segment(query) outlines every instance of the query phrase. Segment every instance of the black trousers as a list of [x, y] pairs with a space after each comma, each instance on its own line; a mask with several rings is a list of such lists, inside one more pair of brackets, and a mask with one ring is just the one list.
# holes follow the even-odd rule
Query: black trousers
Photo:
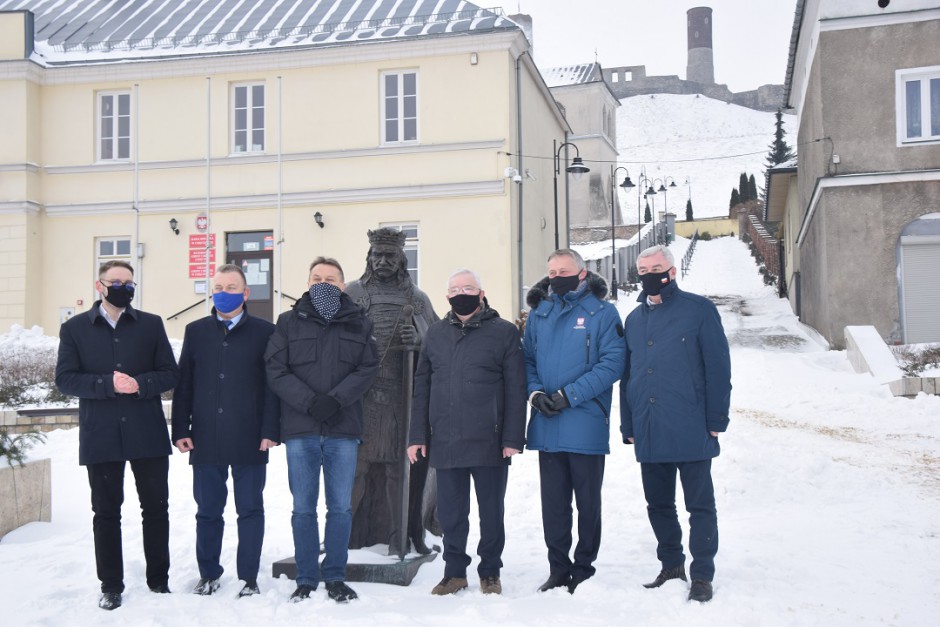
[[[121, 509], [124, 498], [125, 461], [87, 465], [90, 486], [97, 572], [102, 592], [123, 592], [124, 588], [121, 522]], [[151, 588], [168, 584], [169, 567], [168, 470], [169, 465], [168, 456], [130, 460], [142, 512], [142, 525], [147, 584]]]
[[711, 459], [702, 461], [673, 463], [641, 463], [641, 473], [645, 496], [648, 504], [648, 516], [658, 543], [657, 556], [666, 570], [683, 565], [685, 561], [682, 545], [682, 531], [678, 518], [675, 499], [677, 472], [682, 484], [686, 509], [689, 514], [690, 531], [689, 548], [693, 558], [689, 573], [692, 579], [713, 580], [715, 569], [714, 559], [718, 549], [717, 517], [711, 472]]
[[[580, 579], [587, 579], [595, 573], [593, 563], [598, 555], [601, 538], [601, 494], [606, 456], [561, 452], [553, 453], [540, 451], [539, 458], [541, 501], [544, 536], [547, 547], [551, 575], [569, 574]], [[578, 509], [578, 540], [573, 561], [568, 557], [572, 542], [572, 527], [573, 521], [572, 494]]]
[[476, 551], [481, 560], [477, 570], [480, 577], [499, 576], [502, 565], [501, 556], [505, 544], [504, 505], [508, 474], [508, 465], [463, 468], [437, 469], [437, 497], [438, 515], [443, 531], [445, 576], [465, 578], [471, 559], [466, 552], [469, 530], [470, 500], [470, 483], [472, 477], [477, 498], [480, 528], [480, 540]]

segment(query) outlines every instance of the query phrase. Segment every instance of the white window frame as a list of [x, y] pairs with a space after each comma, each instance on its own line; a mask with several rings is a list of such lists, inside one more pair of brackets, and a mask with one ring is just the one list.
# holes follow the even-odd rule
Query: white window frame
[[[261, 81], [252, 81], [248, 82], [232, 83], [230, 87], [230, 114], [231, 118], [230, 131], [230, 151], [232, 155], [260, 154], [265, 152], [267, 143], [267, 92], [265, 83]], [[238, 89], [246, 89], [246, 106], [245, 149], [239, 151], [236, 138], [237, 134], [240, 130], [237, 126], [237, 93]], [[262, 105], [262, 125], [260, 129], [253, 126], [253, 88], [259, 86], [263, 89], [264, 101]], [[254, 133], [258, 130], [262, 132], [262, 143], [257, 149], [252, 141]]]
[[[931, 135], [931, 97], [930, 86], [931, 80], [940, 80], [940, 66], [925, 67], [896, 70], [896, 114], [897, 146], [904, 146], [940, 143], [940, 132]], [[922, 133], [920, 137], [907, 137], [907, 82], [920, 81], [920, 118]], [[940, 101], [936, 106], [940, 109]]]
[[[97, 162], [125, 162], [130, 161], [133, 148], [132, 143], [132, 115], [133, 111], [130, 90], [110, 90], [96, 92], [96, 145], [95, 152]], [[126, 116], [128, 120], [127, 133], [124, 137], [119, 134], [120, 122], [120, 100], [123, 96], [127, 98], [128, 112]], [[111, 128], [112, 154], [109, 158], [103, 155], [104, 130], [109, 124]], [[107, 122], [103, 116], [104, 98], [114, 98], [113, 114]], [[127, 155], [120, 156], [120, 141], [123, 137], [127, 139]]]
[[[380, 73], [380, 121], [381, 143], [387, 145], [418, 144], [420, 137], [419, 111], [420, 107], [420, 93], [419, 74], [417, 69], [400, 69], [402, 70], [386, 71]], [[412, 94], [404, 94], [404, 75], [414, 75], [415, 91], [413, 95], [415, 102], [414, 128], [415, 137], [411, 139], [403, 139], [405, 132], [405, 119], [413, 119], [404, 117], [404, 99]], [[397, 96], [386, 96], [386, 81], [389, 76], [397, 76]], [[389, 98], [395, 98], [397, 102], [397, 117], [386, 117], [386, 106]], [[397, 138], [389, 139], [386, 124], [391, 121], [396, 121]]]
[[406, 235], [404, 249], [406, 252], [411, 251], [415, 251], [415, 263], [413, 268], [410, 264], [407, 269], [414, 284], [419, 285], [420, 250], [419, 246], [420, 230], [419, 223], [415, 222], [391, 222], [378, 224], [382, 228], [391, 228], [399, 231], [410, 230], [414, 230], [415, 236]]

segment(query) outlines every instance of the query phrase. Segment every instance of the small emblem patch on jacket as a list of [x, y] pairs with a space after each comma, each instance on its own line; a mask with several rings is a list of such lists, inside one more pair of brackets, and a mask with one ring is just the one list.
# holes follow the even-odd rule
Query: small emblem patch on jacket
[[575, 329], [585, 329], [584, 322], [585, 324], [585, 318], [583, 317], [578, 317], [576, 320], [576, 325], [572, 328]]

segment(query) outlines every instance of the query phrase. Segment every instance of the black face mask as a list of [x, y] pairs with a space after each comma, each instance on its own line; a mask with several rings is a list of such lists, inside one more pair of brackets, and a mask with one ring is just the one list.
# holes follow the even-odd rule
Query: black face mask
[[648, 273], [640, 276], [643, 288], [646, 294], [655, 296], [659, 294], [662, 288], [669, 284], [671, 281], [669, 276], [671, 268], [670, 269], [660, 273]]
[[578, 275], [573, 275], [569, 276], [558, 276], [550, 278], [549, 281], [552, 291], [560, 297], [562, 297], [567, 293], [574, 290], [578, 287], [580, 280]]
[[466, 316], [475, 312], [477, 308], [481, 306], [480, 294], [465, 294], [461, 293], [454, 296], [447, 298], [454, 312], [459, 315]]
[[107, 292], [104, 299], [116, 308], [121, 309], [126, 308], [132, 300], [135, 292], [134, 287], [128, 286], [124, 286], [116, 288], [110, 285], [107, 285]]

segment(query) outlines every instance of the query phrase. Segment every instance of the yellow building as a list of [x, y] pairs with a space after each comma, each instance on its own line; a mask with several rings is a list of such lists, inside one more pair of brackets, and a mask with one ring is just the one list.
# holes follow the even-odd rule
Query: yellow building
[[208, 312], [204, 279], [218, 263], [235, 262], [246, 270], [252, 292], [251, 312], [272, 319], [305, 290], [308, 263], [319, 254], [338, 258], [351, 281], [364, 271], [368, 229], [391, 224], [407, 232], [410, 271], [441, 313], [446, 310], [445, 281], [455, 267], [470, 267], [481, 274], [490, 303], [509, 319], [522, 310], [525, 287], [542, 277], [553, 242], [552, 144], [571, 132], [531, 59], [528, 40], [514, 21], [461, 0], [412, 2], [293, 0], [162, 0], [123, 7], [99, 0], [0, 0], [0, 112], [7, 128], [0, 149], [0, 326], [38, 324], [54, 335], [61, 320], [87, 309], [93, 301], [97, 266], [106, 259], [121, 258], [134, 265], [139, 286], [134, 305], [165, 317], [170, 337], [181, 337], [184, 325]]

